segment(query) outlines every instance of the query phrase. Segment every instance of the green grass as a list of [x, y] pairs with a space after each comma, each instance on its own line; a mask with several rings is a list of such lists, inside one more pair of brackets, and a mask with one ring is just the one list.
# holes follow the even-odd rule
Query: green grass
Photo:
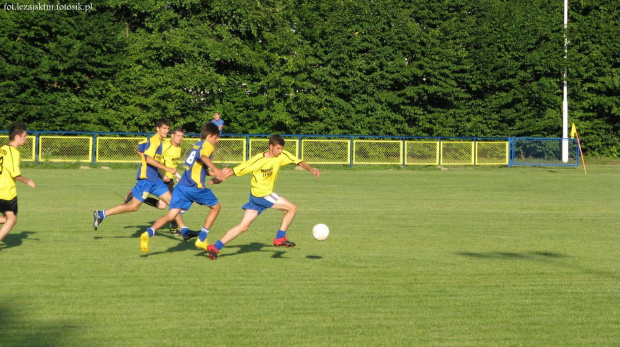
[[[466, 346], [617, 346], [620, 339], [620, 221], [620, 166], [591, 166], [586, 177], [579, 168], [451, 168], [447, 170], [323, 170], [320, 181], [307, 172], [288, 170], [281, 172], [276, 191], [297, 204], [300, 209], [288, 235], [299, 246], [291, 250], [270, 246], [282, 213], [268, 210], [247, 231], [221, 251], [218, 261], [210, 261], [204, 253], [162, 229], [151, 242], [148, 255], [140, 253], [138, 235], [164, 212], [144, 205], [137, 213], [113, 216], [103, 222], [97, 232], [92, 231], [92, 210], [115, 206], [134, 183], [135, 170], [23, 169], [24, 175], [37, 181], [36, 190], [18, 183], [19, 222], [0, 246], [0, 346], [182, 346], [199, 345], [232, 346], [372, 346], [425, 345]], [[213, 189], [224, 207], [210, 235], [211, 243], [240, 220], [249, 190], [249, 176], [231, 179]], [[208, 208], [194, 205], [184, 218], [193, 229], [201, 227]], [[315, 223], [327, 223], [332, 233], [326, 241], [316, 242], [309, 232]]]

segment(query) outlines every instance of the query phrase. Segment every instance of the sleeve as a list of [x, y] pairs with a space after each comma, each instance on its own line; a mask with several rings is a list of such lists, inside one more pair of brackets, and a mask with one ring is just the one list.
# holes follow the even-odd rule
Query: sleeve
[[200, 157], [205, 156], [210, 158], [215, 149], [213, 145], [210, 143], [206, 141], [205, 141], [200, 152]]
[[160, 146], [161, 142], [161, 141], [157, 135], [153, 135], [148, 141], [148, 147], [145, 151], [144, 154], [149, 157], [154, 158], [156, 157], [158, 147]]
[[14, 148], [10, 148], [10, 159], [8, 165], [5, 164], [5, 166], [9, 171], [11, 175], [12, 179], [21, 175], [20, 166], [20, 161], [21, 159], [20, 154], [18, 150]]
[[295, 164], [299, 164], [302, 160], [294, 156], [294, 155], [287, 151], [283, 150], [281, 154], [281, 155], [285, 157], [283, 159], [282, 166], [283, 166], [294, 163]]
[[140, 153], [144, 153], [148, 147], [149, 142], [147, 141], [149, 140], [145, 140], [138, 143], [138, 152]]
[[263, 157], [264, 159], [264, 153], [261, 153], [256, 155], [249, 160], [244, 162], [233, 168], [233, 172], [234, 172], [236, 176], [242, 176], [246, 174], [250, 173], [254, 171], [255, 167], [260, 166], [260, 162]]

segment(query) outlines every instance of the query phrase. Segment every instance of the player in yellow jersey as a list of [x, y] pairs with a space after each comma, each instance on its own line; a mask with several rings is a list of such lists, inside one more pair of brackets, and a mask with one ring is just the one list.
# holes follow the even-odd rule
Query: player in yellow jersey
[[[274, 246], [294, 247], [296, 244], [286, 239], [286, 232], [297, 212], [297, 206], [278, 194], [274, 193], [274, 187], [280, 168], [289, 164], [296, 164], [309, 171], [319, 179], [321, 173], [287, 151], [283, 150], [285, 140], [279, 135], [272, 135], [269, 140], [269, 150], [259, 154], [244, 162], [226, 173], [226, 178], [233, 175], [240, 176], [251, 173], [252, 175], [249, 202], [241, 206], [245, 211], [240, 223], [227, 231], [221, 239], [206, 248], [210, 259], [215, 260], [220, 250], [229, 242], [248, 229], [251, 224], [264, 210], [271, 208], [285, 212], [279, 229], [273, 242]], [[213, 179], [211, 183], [216, 184], [219, 180]]]
[[[178, 168], [178, 164], [181, 154], [181, 143], [184, 137], [184, 132], [181, 127], [177, 127], [172, 130], [170, 138], [165, 138], [162, 142], [162, 148], [161, 161], [166, 167], [173, 168]], [[175, 175], [169, 172], [163, 170], [159, 170], [161, 178], [168, 188], [169, 192], [172, 194], [174, 187], [174, 181]], [[144, 200], [145, 204], [161, 209], [165, 209], [167, 205], [165, 202], [154, 197], [150, 196]], [[170, 233], [177, 235], [181, 235], [178, 224], [174, 219], [171, 223]], [[147, 142], [146, 141], [139, 144], [138, 149], [138, 155], [142, 158], [144, 150], [143, 147]], [[128, 194], [124, 199], [124, 203], [129, 203], [133, 197], [131, 189]]]
[[[167, 167], [161, 163], [162, 147], [162, 140], [167, 137], [169, 130], [169, 122], [165, 117], [156, 121], [156, 134], [151, 136], [144, 147], [144, 154], [141, 158], [141, 163], [136, 176], [137, 182], [132, 190], [133, 198], [129, 203], [124, 203], [105, 210], [97, 210], [93, 212], [93, 227], [96, 231], [100, 223], [106, 218], [112, 215], [137, 211], [150, 193], [156, 196], [169, 205], [171, 194], [168, 188], [162, 180], [158, 173], [158, 168], [175, 175], [178, 169]], [[178, 216], [177, 221], [179, 225], [185, 227], [180, 216]]]
[[[160, 218], [141, 235], [140, 248], [144, 253], [148, 252], [149, 242], [157, 230], [168, 222], [174, 220], [182, 210], [188, 210], [193, 203], [209, 206], [210, 211], [195, 243], [196, 247], [206, 250], [208, 232], [218, 216], [221, 206], [218, 200], [210, 189], [206, 187], [205, 181], [209, 170], [213, 172], [214, 176], [222, 181], [226, 179], [225, 173], [214, 165], [210, 158], [215, 148], [215, 144], [219, 138], [219, 131], [216, 125], [212, 123], [207, 123], [202, 127], [201, 140], [195, 144], [185, 160], [185, 171], [173, 192], [168, 213]], [[184, 239], [188, 241], [190, 231], [182, 228]]]
[[26, 127], [20, 123], [14, 123], [8, 128], [9, 140], [8, 145], [0, 146], [0, 212], [3, 214], [0, 217], [0, 224], [3, 224], [0, 230], [0, 242], [9, 233], [16, 223], [18, 211], [17, 194], [15, 182], [16, 180], [26, 184], [35, 189], [35, 182], [22, 176], [20, 169], [20, 153], [17, 148], [24, 145], [27, 136]]

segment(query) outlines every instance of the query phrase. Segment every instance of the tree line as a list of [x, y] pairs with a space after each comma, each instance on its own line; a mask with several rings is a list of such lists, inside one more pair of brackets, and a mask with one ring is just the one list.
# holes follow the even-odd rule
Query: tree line
[[91, 11], [20, 11], [0, 9], [0, 119], [5, 126], [17, 120], [27, 123], [31, 130], [82, 131], [151, 131], [156, 118], [164, 117], [194, 133], [218, 111], [226, 122], [225, 133], [252, 133], [421, 136], [512, 136], [561, 137], [563, 71], [568, 70], [569, 122], [576, 122], [585, 149], [589, 154], [620, 156], [620, 2], [613, 0], [570, 0], [569, 29], [563, 29], [563, 1], [533, 0], [181, 0], [106, 0], [93, 4]]

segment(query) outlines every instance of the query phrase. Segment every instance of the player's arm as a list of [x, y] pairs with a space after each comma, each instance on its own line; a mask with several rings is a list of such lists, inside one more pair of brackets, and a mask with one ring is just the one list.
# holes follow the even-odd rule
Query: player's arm
[[226, 180], [227, 176], [224, 171], [219, 169], [211, 160], [208, 156], [202, 154], [201, 158], [202, 162], [207, 166], [209, 170], [215, 177], [216, 178], [222, 182]]
[[320, 177], [320, 173], [319, 170], [316, 169], [311, 167], [310, 165], [303, 161], [301, 161], [298, 165], [305, 169], [309, 171], [318, 178]]
[[31, 187], [34, 188], [35, 188], [35, 183], [33, 180], [29, 179], [26, 178], [20, 175], [20, 176], [15, 177], [15, 180], [19, 181], [26, 184]]
[[147, 155], [145, 155], [145, 162], [150, 165], [167, 172], [169, 172], [172, 174], [176, 174], [177, 170], [176, 168], [170, 168], [166, 166], [158, 161]]

